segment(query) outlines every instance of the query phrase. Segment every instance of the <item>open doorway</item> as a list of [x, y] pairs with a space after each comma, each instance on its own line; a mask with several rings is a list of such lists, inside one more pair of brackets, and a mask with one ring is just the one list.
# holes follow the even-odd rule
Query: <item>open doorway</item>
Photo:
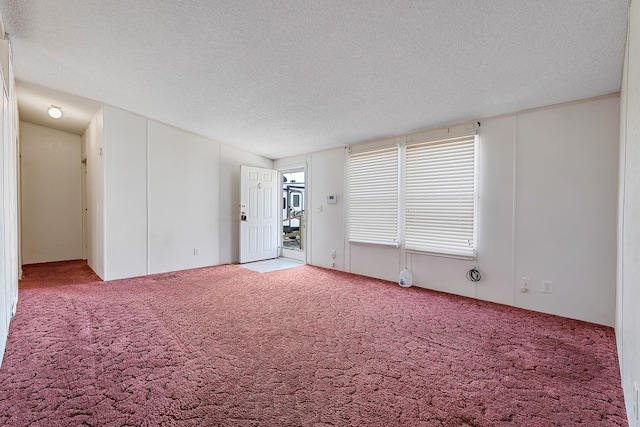
[[305, 172], [304, 168], [297, 168], [282, 171], [282, 199], [281, 256], [285, 258], [306, 262], [305, 254], [306, 248], [306, 225], [305, 205], [306, 201], [305, 192]]

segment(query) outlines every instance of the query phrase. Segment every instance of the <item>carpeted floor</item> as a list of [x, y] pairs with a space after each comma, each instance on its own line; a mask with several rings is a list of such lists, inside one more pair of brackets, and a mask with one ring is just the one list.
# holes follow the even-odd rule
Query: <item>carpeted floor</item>
[[[11, 325], [5, 360], [0, 370], [0, 425], [13, 426], [453, 426], [627, 426], [620, 381], [613, 329], [416, 288], [404, 289], [393, 283], [307, 266], [261, 274], [230, 265], [118, 281], [63, 285], [45, 274], [48, 269], [56, 275], [54, 266], [27, 267], [20, 289], [18, 313]], [[85, 266], [72, 264], [59, 268], [86, 274]]]

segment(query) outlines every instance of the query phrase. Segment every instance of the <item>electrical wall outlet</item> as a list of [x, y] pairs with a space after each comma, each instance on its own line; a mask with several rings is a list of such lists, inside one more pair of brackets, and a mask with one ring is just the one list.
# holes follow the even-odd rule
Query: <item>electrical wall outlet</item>
[[542, 283], [542, 292], [550, 294], [554, 292], [553, 291], [552, 281], [547, 280], [543, 280]]
[[333, 251], [332, 249], [330, 255], [332, 259], [335, 259], [336, 257], [336, 250], [334, 249]]
[[523, 277], [521, 283], [521, 287], [520, 289], [522, 293], [527, 293], [530, 288], [530, 278], [527, 278]]
[[199, 248], [194, 248], [193, 251], [193, 255], [196, 256], [200, 254], [200, 252]]

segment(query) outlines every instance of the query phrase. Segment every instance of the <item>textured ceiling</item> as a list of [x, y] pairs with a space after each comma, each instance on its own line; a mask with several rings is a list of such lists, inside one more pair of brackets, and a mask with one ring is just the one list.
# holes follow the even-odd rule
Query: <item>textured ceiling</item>
[[616, 92], [620, 87], [629, 0], [346, 0], [235, 0], [231, 1], [83, 0], [0, 0], [0, 11], [12, 44], [16, 78], [24, 85], [33, 84], [103, 102], [272, 158], [319, 150], [448, 123], [494, 115]]

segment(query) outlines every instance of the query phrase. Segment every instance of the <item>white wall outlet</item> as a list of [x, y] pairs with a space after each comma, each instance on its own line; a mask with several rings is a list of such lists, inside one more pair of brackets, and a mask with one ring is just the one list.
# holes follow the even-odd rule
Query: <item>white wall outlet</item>
[[330, 255], [332, 259], [335, 259], [336, 257], [336, 250], [334, 249], [333, 251], [332, 249]]
[[331, 267], [329, 268], [334, 268], [335, 264], [334, 260], [333, 262], [332, 260], [329, 265]]
[[194, 256], [196, 256], [200, 254], [200, 252], [199, 248], [194, 248], [193, 251]]
[[520, 289], [522, 293], [527, 293], [530, 288], [530, 278], [527, 278], [523, 277], [521, 281], [521, 287]]
[[553, 293], [553, 290], [552, 281], [547, 280], [543, 280], [542, 283], [542, 292], [545, 293], [549, 293], [549, 294]]

